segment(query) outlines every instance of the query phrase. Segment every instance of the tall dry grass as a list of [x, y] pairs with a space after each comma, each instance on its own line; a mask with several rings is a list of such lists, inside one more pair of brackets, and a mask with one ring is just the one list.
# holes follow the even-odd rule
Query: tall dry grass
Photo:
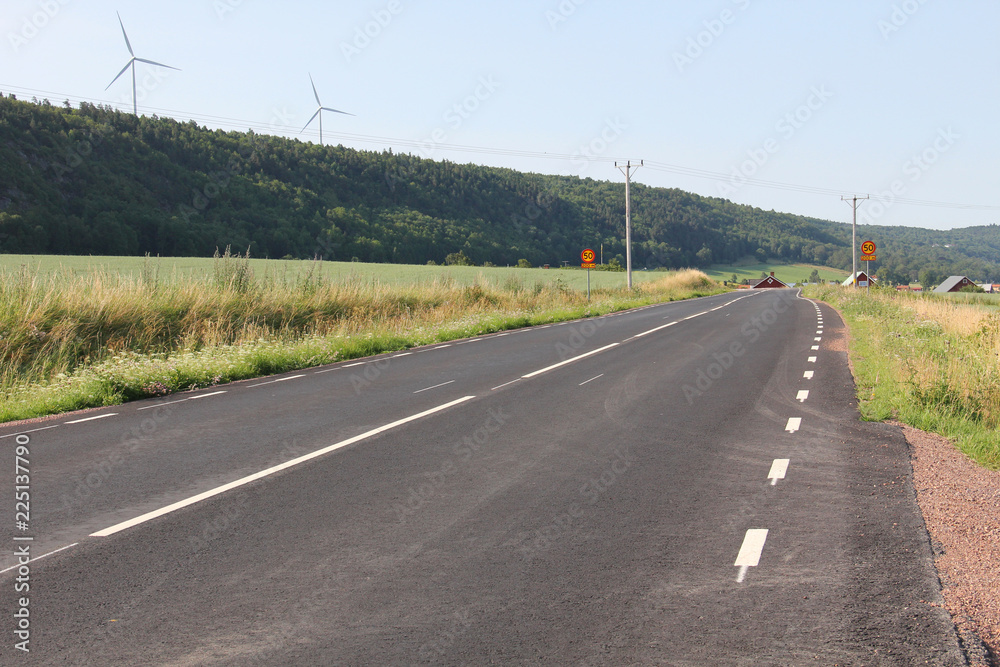
[[630, 294], [622, 290], [595, 290], [592, 301], [558, 281], [543, 285], [524, 285], [514, 273], [500, 281], [481, 280], [467, 286], [442, 279], [399, 287], [368, 281], [327, 281], [312, 271], [290, 282], [255, 278], [246, 259], [227, 254], [217, 258], [213, 276], [160, 282], [152, 271], [136, 277], [96, 272], [84, 276], [42, 275], [24, 270], [0, 282], [0, 421], [121, 401], [272, 372], [298, 368], [450, 338], [609, 311], [637, 304], [710, 293], [720, 288], [703, 274], [695, 271], [676, 273]]

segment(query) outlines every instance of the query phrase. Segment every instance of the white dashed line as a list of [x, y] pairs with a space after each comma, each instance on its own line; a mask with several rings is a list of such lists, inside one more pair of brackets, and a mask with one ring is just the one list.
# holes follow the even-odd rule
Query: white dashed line
[[642, 337], [677, 324], [677, 322], [671, 322], [671, 323], [657, 327], [653, 329], [643, 332], [632, 337], [630, 340]]
[[92, 421], [98, 420], [115, 416], [120, 413], [108, 413], [100, 415], [66, 422], [63, 423], [67, 425], [76, 424]]
[[432, 350], [435, 350], [444, 349], [452, 346], [452, 344], [444, 344], [446, 345], [442, 345], [432, 348]]
[[91, 537], [106, 537], [151, 520], [255, 481], [350, 445], [394, 429], [406, 424], [448, 409], [477, 397], [466, 396], [382, 426], [305, 455], [199, 494], [91, 534]]
[[771, 486], [776, 486], [778, 480], [785, 478], [790, 460], [788, 459], [775, 459], [768, 474], [768, 479], [771, 479]]
[[814, 375], [814, 371], [805, 371], [803, 377], [806, 379], [813, 379]]
[[150, 409], [154, 409], [162, 407], [200, 399], [219, 395], [227, 393], [227, 391], [217, 391], [219, 392], [214, 392], [169, 402], [138, 408], [137, 411], [142, 411]]
[[13, 570], [25, 564], [35, 562], [65, 550], [69, 549], [78, 545], [80, 543], [73, 543], [42, 555], [31, 559], [23, 563], [0, 570], [0, 574]]
[[574, 357], [522, 376], [522, 378], [527, 379], [531, 378], [549, 371], [585, 358], [590, 356], [595, 355], [620, 345], [619, 343], [614, 343]]
[[821, 342], [822, 338], [820, 337], [815, 337], [814, 340], [814, 342]]
[[815, 356], [809, 356], [807, 360], [808, 363], [816, 363], [817, 361], [817, 357]]
[[808, 399], [809, 395], [809, 390], [801, 390], [797, 392], [796, 400], [804, 403]]
[[454, 383], [457, 380], [452, 380], [447, 382], [442, 383], [413, 392], [415, 394], [423, 393], [424, 392], [441, 387]]
[[821, 346], [815, 345], [811, 347], [811, 350], [816, 351], [817, 351], [821, 348], [819, 347]]
[[414, 353], [408, 352], [404, 352], [406, 353], [399, 353], [388, 358], [390, 359], [394, 359], [409, 356], [410, 356]]
[[516, 379], [498, 386], [492, 388], [491, 391], [495, 391], [496, 390], [510, 385], [520, 381], [521, 377]]
[[794, 418], [789, 418], [785, 430], [790, 433], [796, 433], [800, 428], [802, 419], [797, 417], [792, 417]]
[[248, 386], [248, 388], [254, 388], [288, 381], [305, 377], [305, 375], [295, 375], [266, 382]]
[[737, 580], [738, 584], [743, 582], [747, 573], [748, 568], [758, 566], [762, 552], [768, 533], [768, 529], [749, 529], [746, 534], [742, 545], [734, 565], [740, 568]]
[[604, 376], [604, 374], [603, 374], [596, 376], [584, 382], [579, 384], [578, 386], [583, 386], [587, 384]]
[[365, 364], [368, 362], [361, 361], [363, 362], [358, 362], [346, 365], [341, 367], [342, 368], [350, 368], [360, 366]]
[[14, 437], [51, 429], [59, 427], [57, 424], [52, 426], [44, 427], [25, 431], [21, 431], [7, 435], [1, 436], [0, 435], [0, 439]]

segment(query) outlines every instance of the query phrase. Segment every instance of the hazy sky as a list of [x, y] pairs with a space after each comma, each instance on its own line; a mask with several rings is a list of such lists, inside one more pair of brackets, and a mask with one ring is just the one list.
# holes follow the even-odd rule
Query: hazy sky
[[[299, 132], [317, 108], [308, 79], [311, 71], [324, 104], [357, 115], [324, 115], [324, 141], [369, 150], [391, 149], [435, 158], [621, 181], [614, 159], [646, 160], [634, 179], [650, 185], [673, 187], [775, 210], [849, 222], [851, 210], [838, 196], [856, 193], [882, 197], [860, 206], [861, 221], [945, 228], [1000, 222], [1000, 113], [998, 92], [1000, 3], [990, 0], [714, 0], [702, 1], [516, 0], [382, 0], [346, 2], [239, 0], [110, 1], [100, 0], [3, 0], [0, 19], [0, 92], [76, 104], [84, 100], [131, 109], [131, 83], [127, 74], [104, 90], [130, 58], [115, 13], [119, 11], [137, 56], [178, 67], [180, 72], [139, 65], [139, 112], [196, 121], [207, 126], [272, 133], [318, 142], [318, 124]], [[964, 208], [912, 204], [916, 201], [961, 204]]]

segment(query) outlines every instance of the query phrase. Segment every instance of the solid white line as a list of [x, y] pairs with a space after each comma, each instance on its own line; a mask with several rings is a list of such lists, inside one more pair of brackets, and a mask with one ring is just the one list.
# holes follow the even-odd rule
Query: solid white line
[[790, 433], [794, 433], [800, 429], [802, 419], [797, 417], [789, 418], [785, 430]]
[[775, 459], [772, 464], [772, 466], [767, 478], [772, 480], [772, 486], [776, 486], [778, 480], [785, 478], [790, 460], [788, 459]]
[[151, 409], [153, 409], [185, 402], [219, 395], [227, 393], [227, 391], [219, 391], [206, 394], [202, 394], [197, 396], [159, 404], [138, 408], [137, 411], [141, 411]]
[[51, 429], [59, 427], [55, 424], [54, 426], [50, 426], [31, 430], [14, 433], [8, 435], [0, 436], [0, 439], [14, 437]]
[[[36, 562], [47, 557], [68, 549], [78, 545], [80, 543], [74, 543], [63, 547], [29, 560], [24, 564]], [[13, 566], [0, 570], [0, 574], [16, 569], [22, 564]]]
[[475, 398], [475, 396], [466, 396], [371, 430], [348, 439], [259, 472], [177, 502], [170, 505], [91, 534], [92, 537], [105, 537], [159, 517], [263, 478], [342, 448], [406, 424], [448, 409]]
[[806, 379], [813, 379], [814, 375], [814, 371], [805, 371], [803, 377]]
[[748, 529], [734, 565], [738, 567], [754, 567], [758, 565], [768, 533], [768, 529]]
[[817, 361], [817, 357], [815, 356], [811, 356], [807, 358], [807, 362], [812, 363], [816, 363]]
[[599, 375], [592, 378], [591, 379], [579, 384], [578, 386], [582, 386], [587, 384], [604, 376], [604, 374]]
[[557, 368], [593, 355], [598, 354], [621, 344], [619, 343], [614, 343], [603, 347], [577, 356], [550, 366], [522, 376], [523, 379], [528, 379]]
[[296, 376], [291, 376], [253, 385], [251, 385], [247, 388], [252, 388], [274, 384], [305, 377], [305, 375], [294, 375]]
[[101, 415], [65, 422], [63, 423], [67, 425], [76, 424], [98, 420], [115, 416], [120, 413], [109, 413]]
[[491, 391], [495, 391], [496, 390], [510, 385], [520, 381], [521, 377], [516, 379], [498, 386], [492, 388]]
[[350, 368], [360, 366], [365, 364], [368, 362], [361, 361], [363, 362], [358, 362], [346, 365], [341, 367], [342, 368]]
[[677, 324], [677, 322], [671, 322], [671, 323], [657, 327], [653, 329], [643, 332], [632, 337], [630, 340], [645, 336]]
[[413, 392], [414, 394], [418, 394], [427, 391], [454, 383], [457, 380], [453, 380], [436, 385], [429, 387]]
[[799, 390], [796, 399], [797, 400], [804, 403], [808, 398], [809, 394], [809, 390]]

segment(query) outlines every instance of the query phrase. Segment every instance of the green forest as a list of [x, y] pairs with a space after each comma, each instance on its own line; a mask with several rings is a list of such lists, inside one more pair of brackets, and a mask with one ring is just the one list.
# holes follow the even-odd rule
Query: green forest
[[[552, 264], [577, 260], [581, 248], [603, 246], [604, 260], [624, 257], [624, 184], [424, 159], [412, 155], [325, 146], [250, 132], [224, 132], [166, 118], [135, 116], [85, 102], [79, 108], [0, 96], [0, 252], [29, 254], [208, 256], [228, 246], [261, 258], [313, 258], [418, 264], [443, 263], [450, 255], [480, 265]], [[811, 263], [851, 270], [850, 225], [755, 208], [677, 190], [633, 185], [634, 266], [658, 268], [703, 267], [746, 260]], [[978, 280], [1000, 281], [1000, 225], [946, 231], [876, 226], [858, 228], [861, 235], [878, 243], [881, 262], [872, 268], [891, 283], [961, 273]]]

